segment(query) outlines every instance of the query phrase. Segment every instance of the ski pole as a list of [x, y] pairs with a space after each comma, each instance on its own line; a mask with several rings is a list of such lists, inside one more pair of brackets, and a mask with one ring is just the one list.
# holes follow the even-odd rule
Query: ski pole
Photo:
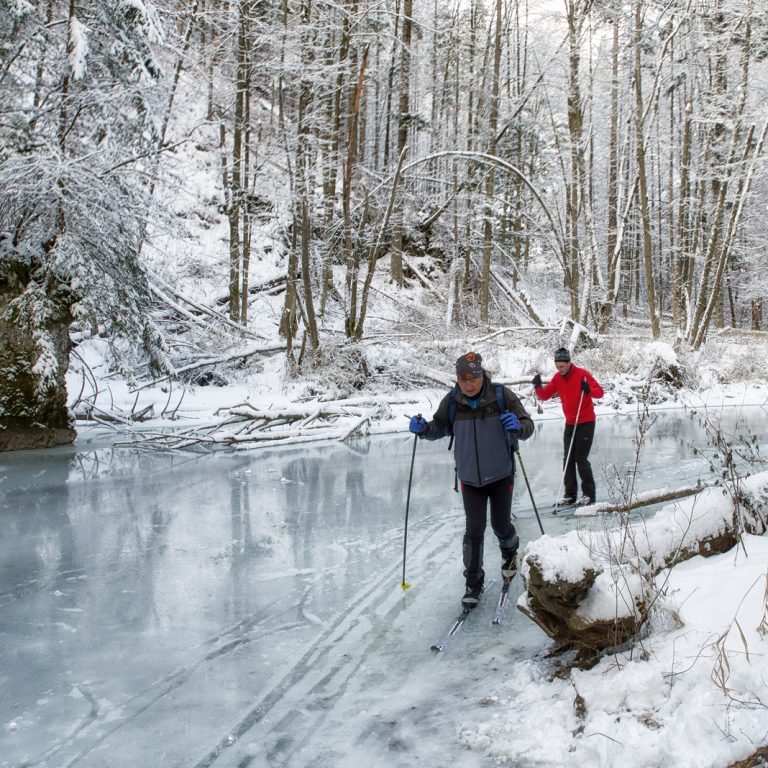
[[578, 421], [583, 400], [584, 392], [581, 390], [574, 427], [566, 458], [559, 488], [557, 493], [554, 511], [556, 515], [560, 499], [561, 494], [564, 484], [564, 480], [573, 446], [578, 425]]
[[518, 449], [517, 455], [523, 475], [531, 500], [532, 504], [542, 535], [545, 533], [532, 492], [527, 475], [522, 457]]
[[404, 537], [403, 544], [403, 564], [401, 586], [402, 590], [407, 590], [411, 585], [405, 581], [406, 565], [407, 539], [409, 508], [411, 491], [415, 457], [416, 447], [418, 440], [418, 435], [414, 433], [414, 439], [411, 462], [407, 494], [405, 517]]

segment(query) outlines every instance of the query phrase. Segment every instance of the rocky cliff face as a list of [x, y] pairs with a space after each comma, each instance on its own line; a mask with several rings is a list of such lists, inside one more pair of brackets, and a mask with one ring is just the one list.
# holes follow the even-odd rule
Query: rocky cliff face
[[66, 404], [65, 376], [68, 366], [70, 347], [69, 331], [71, 298], [68, 288], [62, 285], [48, 285], [33, 260], [5, 252], [0, 260], [0, 452], [46, 447], [72, 442], [76, 435]]

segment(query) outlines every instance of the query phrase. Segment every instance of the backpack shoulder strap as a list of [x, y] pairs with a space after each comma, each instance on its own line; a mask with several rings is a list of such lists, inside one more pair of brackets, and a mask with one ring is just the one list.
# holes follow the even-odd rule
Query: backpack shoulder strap
[[448, 412], [448, 423], [452, 434], [453, 430], [453, 423], [454, 423], [457, 406], [456, 397], [456, 385], [449, 391], [450, 397]]
[[448, 421], [450, 432], [450, 437], [448, 447], [448, 451], [452, 450], [454, 437], [453, 426], [457, 407], [457, 403], [455, 398], [456, 394], [456, 385], [449, 392], [450, 397], [448, 409]]
[[[507, 446], [513, 463], [513, 471], [514, 473], [515, 459], [514, 455], [518, 448], [518, 440], [511, 432], [505, 431], [505, 437], [507, 442]], [[503, 391], [504, 388], [502, 384], [495, 383], [493, 384], [495, 392], [497, 404], [500, 414], [504, 413], [506, 408]]]
[[495, 390], [496, 400], [500, 415], [505, 412], [506, 408], [504, 401], [503, 389], [503, 385], [499, 383], [494, 383], [493, 385]]

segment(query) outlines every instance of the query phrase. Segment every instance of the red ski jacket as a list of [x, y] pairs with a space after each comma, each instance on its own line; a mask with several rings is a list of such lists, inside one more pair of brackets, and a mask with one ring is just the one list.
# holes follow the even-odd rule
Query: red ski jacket
[[[550, 399], [554, 395], [559, 394], [566, 423], [572, 425], [577, 423], [577, 411], [578, 413], [578, 423], [592, 422], [596, 420], [593, 404], [593, 398], [598, 399], [604, 396], [604, 390], [586, 369], [580, 368], [572, 364], [566, 376], [557, 372], [547, 385], [535, 389], [537, 395], [542, 401]], [[590, 395], [584, 395], [582, 400], [581, 382], [586, 378], [590, 388]], [[579, 411], [580, 398], [581, 399], [581, 407]]]

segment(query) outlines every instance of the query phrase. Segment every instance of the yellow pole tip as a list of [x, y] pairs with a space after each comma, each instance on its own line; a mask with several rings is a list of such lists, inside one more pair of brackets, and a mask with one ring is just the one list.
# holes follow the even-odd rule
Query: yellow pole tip
[[400, 585], [403, 590], [406, 590], [410, 588], [410, 583], [402, 582], [401, 581], [401, 585]]

